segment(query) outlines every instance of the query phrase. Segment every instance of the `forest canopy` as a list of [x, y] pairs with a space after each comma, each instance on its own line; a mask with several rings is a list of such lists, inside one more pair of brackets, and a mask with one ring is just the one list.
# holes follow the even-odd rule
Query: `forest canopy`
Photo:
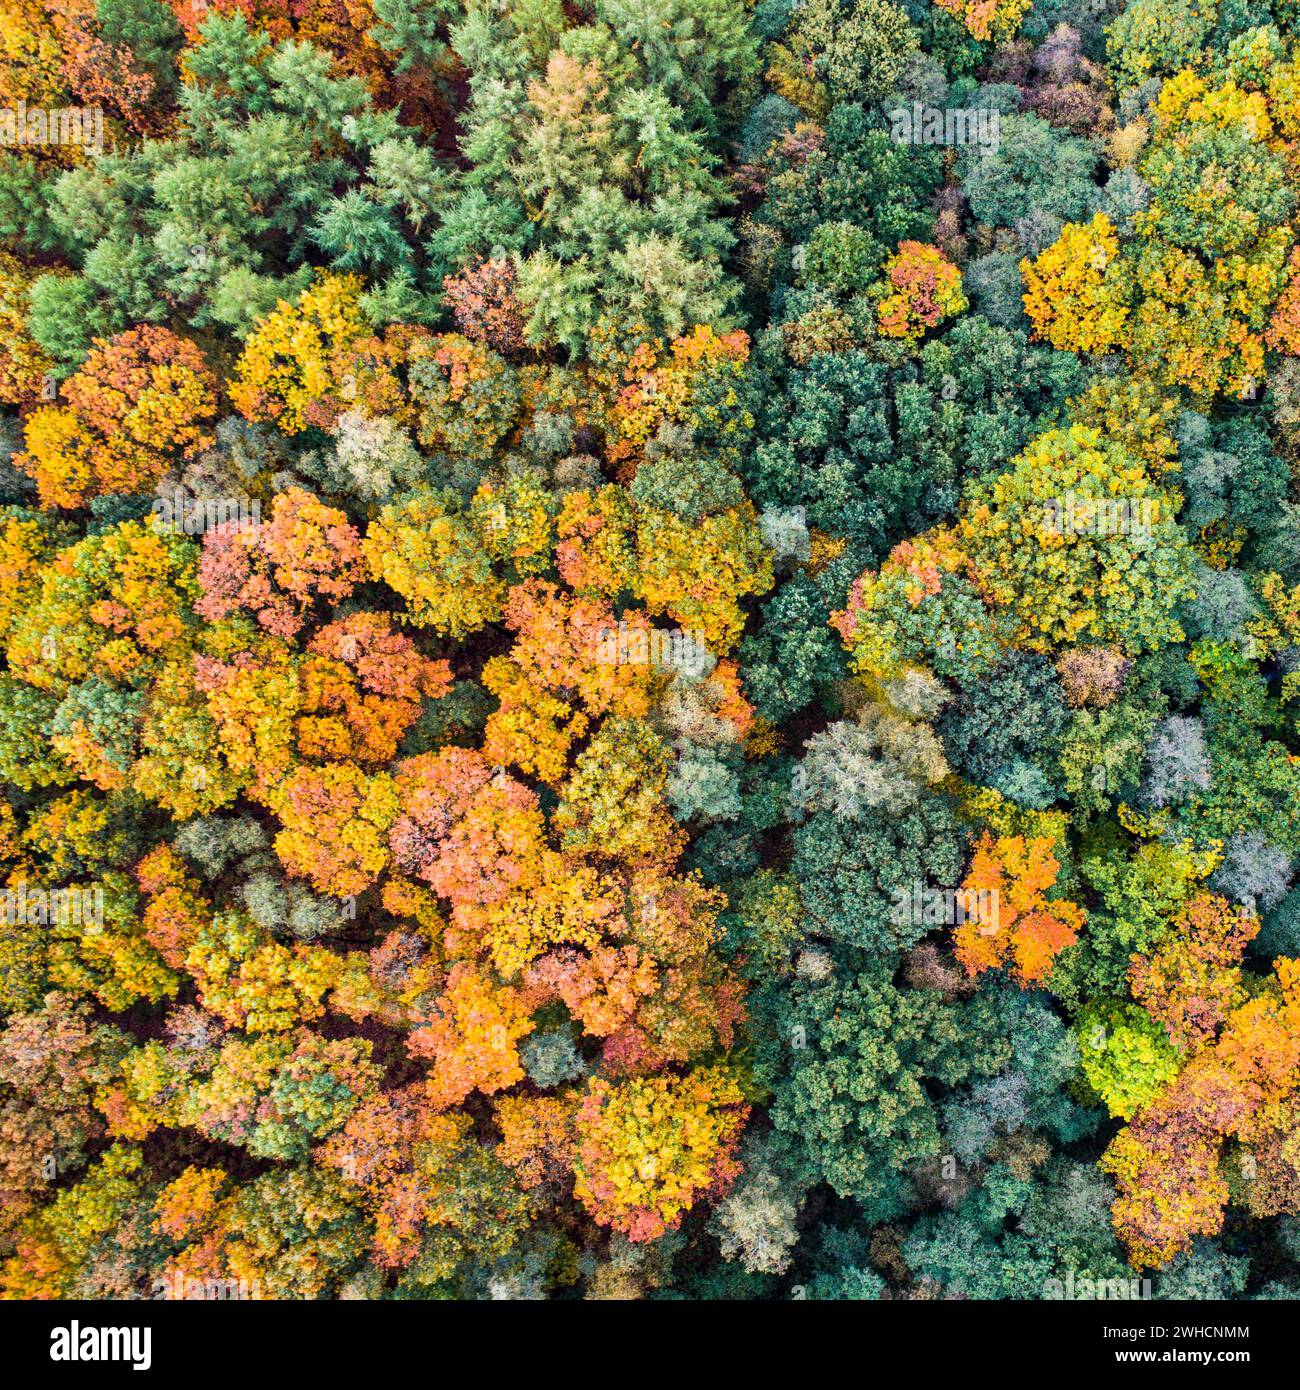
[[1059, 1299], [1066, 1285], [1141, 1280], [1154, 1298], [1300, 1299], [1300, 10], [1289, 0], [278, 0], [0, 0], [0, 1297], [17, 1300], [230, 1296], [264, 1299]]

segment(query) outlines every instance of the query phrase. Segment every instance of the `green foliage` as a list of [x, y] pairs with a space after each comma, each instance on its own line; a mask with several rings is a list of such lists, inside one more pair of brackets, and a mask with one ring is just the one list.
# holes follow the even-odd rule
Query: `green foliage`
[[914, 883], [954, 887], [960, 879], [965, 838], [952, 810], [943, 797], [927, 796], [901, 814], [886, 807], [851, 821], [829, 812], [816, 812], [794, 832], [791, 867], [800, 884], [808, 929], [825, 938], [863, 949], [877, 957], [910, 946], [928, 931], [925, 923], [899, 917], [895, 905], [899, 894], [910, 895]]
[[878, 974], [846, 974], [818, 984], [796, 983], [760, 996], [771, 1041], [765, 1043], [759, 1072], [775, 1092], [771, 1113], [775, 1128], [797, 1164], [813, 1178], [885, 1216], [890, 1202], [888, 1175], [920, 1157], [935, 1156], [941, 1151], [937, 1115], [926, 1086], [949, 1086], [995, 1071], [1009, 1056], [1007, 1040], [993, 1035], [993, 1016], [984, 1003], [948, 1004], [935, 992], [898, 990]]

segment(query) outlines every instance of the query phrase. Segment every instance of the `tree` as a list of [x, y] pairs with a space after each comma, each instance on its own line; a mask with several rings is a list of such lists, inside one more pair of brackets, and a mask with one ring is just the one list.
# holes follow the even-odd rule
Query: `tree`
[[44, 398], [53, 382], [54, 361], [31, 336], [29, 326], [30, 306], [27, 298], [35, 278], [17, 258], [7, 255], [0, 256], [0, 322], [4, 328], [4, 345], [0, 352], [0, 399], [8, 406], [28, 406]]
[[973, 37], [981, 41], [1004, 40], [1014, 35], [1029, 6], [1022, 0], [1003, 0], [999, 3], [987, 4], [971, 3], [971, 0], [942, 0], [942, 7], [952, 13], [962, 21]]
[[724, 1259], [739, 1260], [747, 1271], [779, 1274], [787, 1269], [791, 1261], [791, 1250], [798, 1240], [796, 1224], [799, 1206], [779, 1176], [766, 1165], [751, 1159], [736, 1186], [718, 1205], [714, 1216]]
[[269, 792], [269, 803], [284, 827], [276, 834], [273, 847], [289, 874], [306, 878], [318, 892], [340, 897], [359, 895], [372, 885], [391, 857], [385, 837], [399, 810], [392, 778], [385, 772], [369, 777], [352, 763], [328, 763], [320, 768], [299, 767]]
[[997, 660], [1001, 642], [998, 621], [974, 581], [971, 561], [952, 530], [943, 528], [896, 546], [878, 572], [865, 571], [851, 584], [844, 609], [831, 614], [831, 621], [851, 655], [850, 666], [869, 682], [896, 679], [918, 666], [942, 677], [959, 676], [972, 681], [988, 671]]
[[1189, 900], [1180, 910], [1175, 931], [1151, 956], [1134, 958], [1129, 967], [1129, 984], [1134, 997], [1153, 1018], [1164, 1024], [1171, 1042], [1184, 1054], [1211, 1039], [1231, 1009], [1244, 1002], [1241, 971], [1236, 967], [1250, 942], [1259, 931], [1259, 919], [1222, 898], [1204, 892]]
[[362, 547], [370, 572], [406, 599], [413, 620], [459, 637], [500, 617], [505, 585], [494, 573], [481, 539], [482, 530], [469, 519], [452, 494], [421, 491], [386, 505], [368, 531]]
[[1049, 900], [1045, 895], [1055, 885], [1060, 865], [1047, 838], [993, 837], [986, 832], [981, 838], [962, 886], [965, 906], [964, 918], [954, 935], [957, 957], [972, 976], [999, 964], [1009, 964], [1018, 982], [1026, 987], [1049, 978], [1055, 956], [1076, 940], [1087, 915], [1078, 905], [1066, 900]]
[[1113, 224], [1104, 212], [1098, 211], [1089, 224], [1071, 223], [1063, 227], [1060, 237], [1033, 260], [1023, 260], [1020, 267], [1025, 280], [1024, 306], [1036, 334], [1057, 349], [1105, 355], [1125, 340], [1125, 327], [1130, 311], [1125, 273], [1118, 259], [1119, 243]]
[[338, 957], [324, 948], [299, 944], [289, 948], [273, 940], [239, 912], [218, 913], [198, 927], [185, 955], [185, 964], [198, 989], [201, 1006], [229, 1025], [251, 1033], [278, 1031], [323, 1016], [322, 997], [337, 980], [342, 964]]
[[32, 1012], [11, 1012], [0, 1035], [0, 1080], [5, 1087], [0, 1109], [0, 1184], [3, 1190], [6, 1234], [45, 1197], [55, 1177], [77, 1170], [87, 1161], [90, 1144], [103, 1133], [103, 1121], [95, 1106], [111, 1079], [126, 1042], [114, 1027], [93, 1023], [88, 1005], [71, 995], [51, 992]]
[[1152, 480], [1128, 450], [1088, 426], [1074, 425], [1039, 436], [1015, 461], [1011, 471], [982, 488], [964, 517], [957, 536], [996, 604], [1015, 616], [1017, 641], [1033, 650], [1048, 651], [1084, 638], [1117, 645], [1134, 654], [1183, 637], [1173, 612], [1180, 597], [1191, 593], [1190, 558], [1185, 538], [1174, 517], [1176, 499]]
[[92, 497], [108, 493], [148, 492], [165, 474], [175, 458], [190, 459], [213, 441], [204, 431], [216, 414], [216, 381], [197, 347], [165, 329], [144, 325], [98, 343], [82, 365], [61, 387], [64, 405], [37, 408], [26, 425], [26, 451], [17, 462], [36, 480], [43, 506], [79, 507]]
[[335, 385], [333, 369], [339, 358], [365, 331], [359, 305], [361, 282], [356, 277], [327, 276], [301, 294], [293, 305], [281, 300], [273, 311], [248, 337], [237, 370], [237, 378], [230, 399], [247, 419], [272, 421], [287, 433], [297, 433], [311, 424], [326, 424], [330, 418], [330, 396], [342, 386]]
[[1078, 1031], [1080, 1057], [1084, 1075], [1113, 1115], [1127, 1120], [1154, 1098], [1179, 1072], [1179, 1057], [1159, 1019], [1129, 1004], [1100, 1004], [1081, 1016]]
[[295, 1033], [269, 1034], [249, 1042], [234, 1037], [221, 1048], [209, 1075], [191, 1090], [181, 1105], [181, 1119], [214, 1138], [246, 1147], [254, 1157], [288, 1159], [305, 1156], [311, 1144], [339, 1129], [367, 1093], [374, 1090], [379, 1071], [370, 1058], [370, 1044], [358, 1039], [326, 1039], [305, 1029]]
[[850, 820], [860, 819], [868, 810], [887, 807], [897, 812], [918, 802], [927, 787], [941, 782], [950, 773], [938, 740], [926, 725], [909, 723], [877, 705], [867, 705], [856, 720], [834, 724], [808, 741], [792, 803], [801, 811], [826, 811]]
[[1100, 151], [1093, 136], [1082, 139], [1053, 127], [1031, 111], [1000, 115], [998, 148], [988, 153], [978, 144], [967, 144], [957, 151], [958, 168], [973, 217], [993, 228], [1015, 228], [1023, 250], [1035, 254], [1057, 231], [1061, 224], [1081, 221], [1093, 212], [1098, 194], [1093, 179]]
[[963, 835], [949, 802], [941, 796], [926, 796], [902, 816], [883, 806], [852, 822], [825, 811], [812, 815], [794, 832], [791, 868], [800, 884], [800, 896], [810, 929], [817, 935], [890, 956], [899, 949], [910, 947], [930, 929], [923, 916], [910, 911], [914, 888], [947, 887], [956, 883], [961, 872]]
[[995, 668], [968, 682], [963, 681], [960, 695], [941, 713], [936, 728], [943, 738], [945, 751], [960, 771], [970, 779], [1012, 795], [1011, 786], [1019, 784], [1026, 792], [1016, 799], [1041, 808], [1056, 797], [1056, 780], [1048, 760], [1067, 729], [1067, 715], [1060, 686], [1051, 665], [1035, 653], [1008, 652]]
[[792, 83], [801, 66], [810, 69], [817, 79], [817, 106], [847, 103], [871, 104], [893, 93], [908, 61], [918, 44], [904, 8], [883, 0], [815, 0], [800, 13], [791, 31], [788, 54], [778, 45], [776, 63], [779, 87]]
[[323, 1175], [335, 1179], [341, 1192], [373, 1213], [373, 1255], [380, 1268], [404, 1270], [408, 1290], [428, 1292], [503, 1256], [520, 1237], [531, 1216], [531, 1201], [512, 1181], [511, 1171], [492, 1150], [473, 1137], [470, 1118], [462, 1113], [438, 1114], [416, 1084], [368, 1096], [318, 1151]]
[[[821, 983], [798, 981], [782, 990], [784, 998], [769, 990], [759, 1006], [770, 1031], [764, 1033], [760, 1075], [776, 1092], [770, 1114], [783, 1149], [812, 1181], [826, 1181], [834, 1191], [882, 1213], [897, 1210], [898, 1172], [916, 1158], [940, 1153], [937, 1117], [926, 1084], [953, 1086], [974, 1075], [991, 1074], [1008, 1058], [1006, 1041], [988, 1036], [989, 1018], [982, 1005], [950, 1005], [932, 991], [899, 990], [878, 976], [849, 974]], [[875, 1104], [874, 1095], [888, 1094], [888, 1105]]]
[[681, 1077], [634, 1078], [615, 1086], [597, 1079], [590, 1083], [576, 1121], [575, 1194], [599, 1220], [636, 1241], [652, 1240], [678, 1225], [687, 1210], [708, 1193], [721, 1194], [740, 1171], [733, 1155], [748, 1108], [737, 1080], [723, 1068], [698, 1068]]
[[878, 327], [883, 336], [916, 340], [948, 318], [961, 312], [969, 306], [961, 288], [960, 272], [935, 249], [912, 241], [904, 241], [887, 261], [883, 271], [890, 291], [878, 305]]
[[249, 526], [230, 521], [206, 533], [198, 577], [203, 596], [194, 607], [199, 616], [216, 621], [242, 609], [253, 614], [264, 629], [280, 637], [292, 637], [303, 627], [315, 601], [346, 599], [362, 574], [363, 541], [344, 513], [328, 506], [302, 489], [294, 488], [276, 496], [270, 520]]
[[452, 970], [428, 1022], [411, 1033], [408, 1045], [415, 1056], [429, 1057], [435, 1062], [428, 1081], [429, 1099], [439, 1110], [460, 1103], [476, 1088], [487, 1095], [506, 1088], [525, 1077], [516, 1046], [520, 1038], [532, 1031], [533, 1025], [522, 1000], [514, 991], [500, 989], [463, 964], [457, 964]]
[[1231, 1012], [1216, 1043], [1198, 1053], [1172, 1084], [1114, 1140], [1101, 1160], [1103, 1168], [1115, 1176], [1119, 1193], [1112, 1208], [1116, 1230], [1137, 1267], [1162, 1265], [1188, 1248], [1194, 1235], [1214, 1235], [1220, 1228], [1230, 1191], [1223, 1177], [1220, 1158], [1222, 1142], [1232, 1135], [1247, 1145], [1267, 1139], [1277, 1107], [1295, 1091], [1300, 1054], [1300, 1036], [1295, 1027], [1295, 973], [1293, 961], [1279, 960], [1273, 990]]
[[[1290, 255], [1294, 236], [1286, 221], [1294, 202], [1273, 140], [1276, 116], [1273, 89], [1251, 90], [1233, 75], [1208, 79], [1186, 66], [1163, 85], [1151, 108], [1151, 140], [1135, 167], [1145, 189], [1130, 218], [1134, 235], [1121, 246], [1110, 216], [1098, 211], [1087, 225], [1073, 215], [1055, 243], [1022, 265], [1028, 287], [1024, 303], [1038, 333], [1058, 347], [1103, 353], [1123, 345], [1134, 370], [1166, 387], [1179, 386], [1207, 402], [1224, 393], [1250, 400], [1264, 378], [1266, 349], [1285, 338]], [[1178, 48], [1158, 38], [1162, 6], [1142, 4], [1116, 30], [1117, 67], [1137, 83], [1158, 63], [1153, 50]], [[1194, 31], [1209, 18], [1192, 6], [1185, 17]]]

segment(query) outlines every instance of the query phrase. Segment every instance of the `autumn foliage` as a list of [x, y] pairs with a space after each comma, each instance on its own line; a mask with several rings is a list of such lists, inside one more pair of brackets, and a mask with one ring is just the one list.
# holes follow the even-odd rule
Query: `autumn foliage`
[[1151, 1277], [1155, 1299], [1300, 1299], [1300, 15], [1295, 4], [1170, 0], [1034, 5], [1027, 0], [680, 0], [442, 4], [386, 0], [0, 0], [0, 1297], [29, 1300], [221, 1297], [315, 1301], [839, 1301], [983, 1306]]

